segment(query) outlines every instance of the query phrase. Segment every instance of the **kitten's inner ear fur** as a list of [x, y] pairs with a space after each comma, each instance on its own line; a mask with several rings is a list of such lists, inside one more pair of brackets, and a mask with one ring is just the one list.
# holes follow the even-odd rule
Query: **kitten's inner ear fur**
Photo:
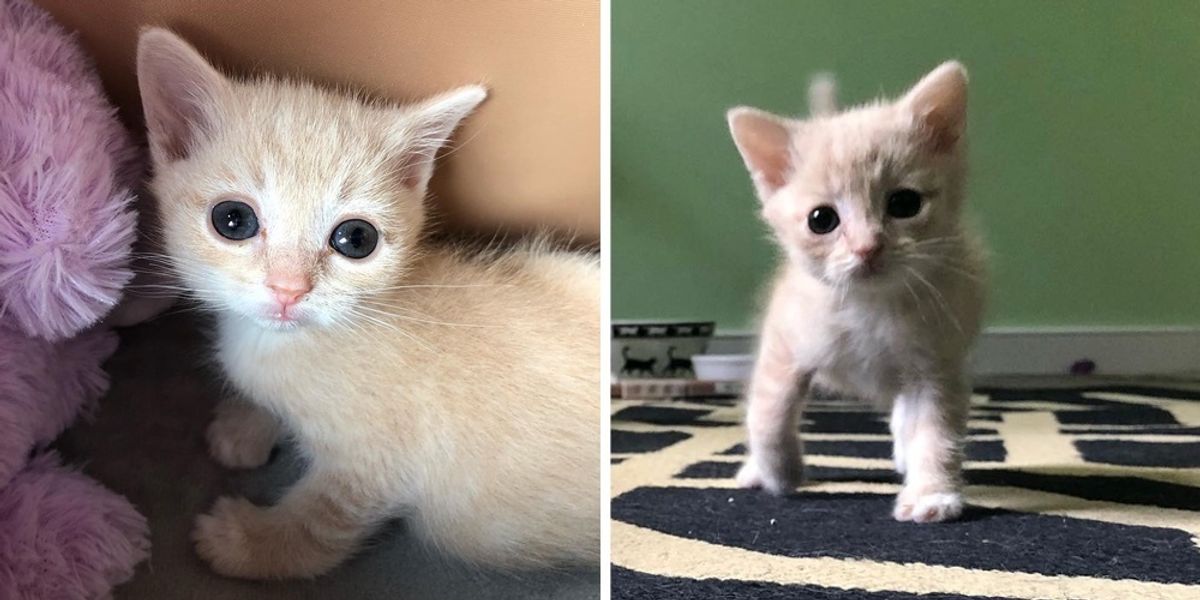
[[791, 146], [793, 133], [788, 122], [780, 117], [751, 107], [737, 107], [727, 112], [727, 118], [733, 138], [762, 200], [766, 199], [785, 184], [792, 168]]
[[953, 150], [965, 133], [967, 114], [967, 75], [964, 67], [956, 61], [949, 61], [941, 65], [928, 74], [910, 90], [902, 101], [930, 134], [935, 151], [946, 152]]
[[398, 174], [401, 182], [412, 189], [424, 190], [432, 174], [434, 159], [463, 119], [475, 109], [487, 96], [487, 89], [478, 85], [470, 85], [446, 92], [414, 106], [398, 109], [400, 113], [394, 133], [398, 148], [399, 159]]
[[229, 82], [219, 73], [192, 47], [172, 32], [159, 28], [146, 28], [140, 35], [137, 54], [137, 75], [151, 150], [156, 162], [171, 162], [186, 158], [199, 138], [214, 127], [218, 107], [229, 90]]

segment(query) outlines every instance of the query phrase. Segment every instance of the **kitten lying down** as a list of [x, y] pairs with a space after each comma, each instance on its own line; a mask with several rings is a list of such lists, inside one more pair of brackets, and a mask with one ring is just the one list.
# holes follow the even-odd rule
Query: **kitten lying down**
[[273, 507], [258, 507], [240, 498], [220, 498], [209, 514], [198, 517], [193, 535], [197, 552], [220, 574], [249, 578], [304, 577], [326, 572], [347, 558], [384, 521], [401, 515], [432, 545], [472, 562], [506, 568], [599, 561], [599, 271], [595, 258], [531, 248], [476, 258], [425, 242], [425, 197], [435, 155], [459, 123], [486, 97], [483, 88], [469, 85], [408, 107], [368, 104], [301, 83], [266, 80], [245, 83], [224, 78], [187, 44], [167, 30], [149, 29], [142, 33], [138, 50], [138, 73], [154, 164], [153, 192], [159, 200], [167, 263], [217, 319], [216, 357], [241, 397], [224, 399], [208, 432], [211, 454], [222, 464], [239, 469], [262, 465], [280, 435], [291, 434], [311, 463], [305, 476]]
[[928, 522], [957, 518], [962, 511], [961, 480], [962, 445], [969, 411], [970, 388], [966, 375], [966, 355], [979, 329], [985, 296], [983, 246], [962, 220], [966, 173], [966, 73], [960, 64], [950, 61], [931, 72], [903, 97], [836, 112], [830, 80], [818, 79], [812, 89], [813, 116], [807, 120], [787, 119], [742, 106], [728, 112], [731, 130], [760, 198], [762, 214], [787, 258], [778, 271], [763, 322], [757, 362], [749, 390], [747, 418], [749, 457], [737, 476], [738, 484], [784, 494], [801, 482], [803, 467], [797, 420], [814, 382], [890, 406], [895, 465], [905, 480], [894, 509], [895, 519]]

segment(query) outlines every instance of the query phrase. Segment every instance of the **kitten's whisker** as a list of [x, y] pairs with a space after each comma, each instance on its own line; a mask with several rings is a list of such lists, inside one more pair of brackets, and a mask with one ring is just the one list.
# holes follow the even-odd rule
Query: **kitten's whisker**
[[941, 256], [915, 253], [907, 255], [907, 258], [933, 265], [937, 267], [943, 267], [965, 277], [977, 282], [985, 283], [984, 278], [978, 274], [966, 269], [971, 265]]
[[928, 323], [923, 306], [920, 298], [907, 279], [902, 278], [901, 280], [907, 290], [914, 300], [917, 311], [923, 323]]
[[379, 305], [368, 301], [364, 301], [364, 305], [357, 307], [374, 313], [399, 318], [405, 320], [437, 325], [448, 326], [470, 327], [483, 328], [500, 328], [503, 326], [497, 325], [491, 325], [447, 322], [430, 319], [426, 319], [413, 317], [403, 313], [391, 312], [384, 310], [380, 308], [389, 308], [400, 310], [400, 307], [396, 307], [385, 305]]
[[954, 315], [952, 309], [949, 305], [940, 291], [914, 268], [905, 265], [905, 269], [915, 277], [921, 283], [929, 289], [933, 298], [940, 304], [944, 312], [951, 320], [957, 330], [961, 333], [965, 333], [957, 319]]
[[185, 292], [191, 289], [183, 286], [164, 284], [127, 284], [124, 289], [162, 289]]
[[401, 313], [407, 315], [414, 315], [428, 319], [434, 319], [434, 317], [419, 310], [408, 304], [393, 302], [388, 302], [367, 296], [359, 299], [360, 304], [370, 305], [379, 308], [387, 308]]
[[963, 234], [959, 233], [950, 235], [924, 239], [912, 242], [912, 246], [918, 246], [952, 242], [957, 243], [965, 242], [967, 239]]
[[381, 292], [410, 289], [427, 289], [450, 288], [482, 288], [505, 287], [512, 287], [513, 284], [416, 284], [412, 285], [400, 285], [374, 289], [372, 292]]
[[431, 353], [436, 353], [436, 349], [414, 334], [399, 327], [396, 324], [388, 322], [373, 316], [359, 312], [357, 309], [362, 307], [358, 307], [352, 311], [356, 317], [370, 322], [400, 334], [419, 345], [427, 351]]

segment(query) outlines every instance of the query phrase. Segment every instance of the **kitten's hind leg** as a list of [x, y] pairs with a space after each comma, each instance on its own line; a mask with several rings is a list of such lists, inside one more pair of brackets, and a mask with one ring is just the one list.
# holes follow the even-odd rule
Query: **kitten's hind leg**
[[192, 535], [197, 553], [218, 573], [226, 576], [251, 579], [296, 578], [313, 577], [327, 572], [348, 558], [359, 546], [389, 515], [380, 497], [370, 494], [366, 483], [343, 474], [327, 471], [315, 471], [308, 474], [290, 490], [276, 506], [258, 507], [241, 498], [221, 497], [209, 514], [198, 516]]
[[210, 454], [221, 465], [231, 468], [254, 468], [266, 463], [281, 433], [282, 425], [276, 416], [251, 403], [238, 398], [227, 398], [218, 403], [213, 421], [209, 425], [206, 435]]
[[801, 405], [807, 395], [811, 376], [799, 374], [785, 340], [764, 333], [763, 342], [749, 389], [746, 422], [748, 434], [748, 457], [736, 476], [737, 485], [746, 488], [761, 488], [773, 494], [782, 495], [791, 491], [803, 481], [803, 468], [802, 444], [798, 434], [798, 422]]
[[969, 394], [957, 386], [944, 387], [935, 385], [916, 387], [900, 395], [896, 400], [891, 427], [896, 436], [897, 466], [905, 476], [904, 485], [896, 501], [894, 516], [899, 521], [934, 522], [956, 519], [961, 514], [963, 506], [961, 476], [962, 448], [968, 410]]

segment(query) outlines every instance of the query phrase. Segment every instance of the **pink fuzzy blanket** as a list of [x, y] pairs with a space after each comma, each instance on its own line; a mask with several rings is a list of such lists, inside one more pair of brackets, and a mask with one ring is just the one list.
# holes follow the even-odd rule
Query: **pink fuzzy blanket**
[[80, 415], [90, 411], [109, 386], [100, 364], [116, 349], [116, 334], [94, 326], [120, 299], [123, 286], [133, 277], [128, 264], [136, 226], [130, 191], [142, 171], [140, 153], [105, 98], [91, 64], [72, 36], [61, 29], [45, 12], [23, 0], [0, 0], [0, 599], [83, 599], [109, 596], [113, 586], [130, 578], [136, 565], [148, 556], [147, 522], [128, 501], [75, 470], [62, 467], [56, 454], [44, 448]]

